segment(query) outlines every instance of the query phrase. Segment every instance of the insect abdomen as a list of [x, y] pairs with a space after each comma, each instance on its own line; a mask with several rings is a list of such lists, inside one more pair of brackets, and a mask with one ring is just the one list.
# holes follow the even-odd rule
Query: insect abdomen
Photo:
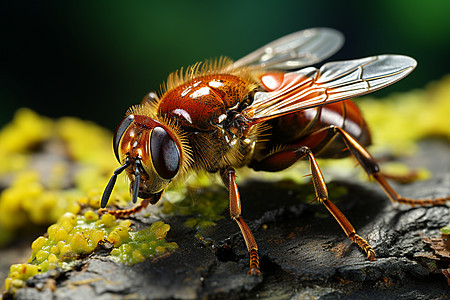
[[326, 128], [332, 126], [339, 127], [343, 129], [356, 139], [361, 145], [366, 146], [371, 143], [370, 131], [359, 110], [355, 104], [349, 100], [343, 101], [301, 111], [284, 116], [270, 122], [271, 127], [269, 141], [265, 143], [264, 147], [257, 156], [261, 157], [268, 154], [275, 148], [281, 148], [295, 145], [299, 147], [304, 146], [308, 146], [317, 156], [325, 158], [331, 158], [342, 157], [348, 155], [345, 144], [340, 137], [330, 138]]

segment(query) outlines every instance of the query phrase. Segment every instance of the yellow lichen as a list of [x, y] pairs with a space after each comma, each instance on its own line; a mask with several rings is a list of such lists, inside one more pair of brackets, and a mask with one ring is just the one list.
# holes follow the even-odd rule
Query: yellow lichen
[[[28, 109], [19, 109], [15, 115], [13, 120], [0, 131], [0, 176], [7, 177], [11, 183], [9, 187], [2, 191], [0, 195], [0, 245], [7, 242], [14, 236], [14, 232], [27, 226], [38, 225], [48, 225], [56, 222], [61, 215], [68, 211], [77, 214], [83, 205], [97, 208], [105, 185], [113, 171], [116, 163], [111, 148], [112, 133], [92, 123], [74, 118], [64, 118], [54, 121], [39, 115]], [[48, 169], [44, 172], [38, 169], [32, 159], [36, 152], [48, 151], [43, 149], [54, 149], [49, 154], [62, 158], [49, 162]], [[126, 181], [122, 179], [118, 181], [110, 199], [129, 201], [130, 197]], [[69, 176], [73, 176], [75, 186], [67, 190], [67, 181]], [[69, 161], [77, 165], [75, 169], [69, 166]]]
[[49, 137], [52, 133], [52, 121], [49, 119], [38, 115], [34, 112], [24, 108], [17, 111], [12, 122], [4, 127], [0, 132], [0, 159], [0, 173], [9, 172], [10, 170], [14, 170], [23, 166], [22, 161], [18, 163], [9, 159], [9, 155], [23, 153], [29, 151], [33, 146]]
[[175, 242], [167, 243], [164, 239], [171, 226], [160, 221], [157, 221], [148, 228], [137, 232], [130, 232], [125, 242], [117, 248], [112, 250], [111, 255], [116, 261], [127, 264], [132, 264], [144, 261], [146, 258], [158, 256], [170, 251], [172, 251], [179, 247]]
[[117, 220], [114, 216], [107, 214], [100, 218], [94, 211], [86, 211], [83, 216], [67, 213], [59, 218], [58, 222], [48, 227], [47, 232], [48, 237], [40, 236], [32, 244], [32, 254], [27, 264], [18, 264], [11, 266], [9, 275], [5, 282], [6, 290], [19, 288], [23, 286], [25, 280], [37, 274], [56, 268], [69, 268], [71, 262], [83, 255], [91, 254], [97, 247], [100, 242], [111, 242], [115, 248], [112, 253], [112, 257], [117, 261], [130, 264], [142, 261], [146, 258], [156, 256], [177, 248], [176, 243], [167, 243], [164, 239], [170, 226], [160, 221], [153, 224], [150, 228], [137, 232], [131, 232], [131, 220]]
[[162, 212], [166, 214], [175, 214], [189, 216], [185, 223], [185, 226], [202, 231], [207, 228], [215, 224], [216, 221], [224, 218], [221, 214], [228, 206], [228, 198], [225, 190], [217, 186], [215, 186], [205, 190], [197, 191], [197, 193], [194, 201], [191, 197], [192, 193], [187, 192], [181, 200], [174, 203], [167, 201], [164, 202]]
[[430, 136], [438, 136], [450, 140], [450, 75], [446, 75], [441, 81], [430, 84], [426, 90], [414, 90], [410, 92], [394, 94], [384, 99], [378, 99], [367, 97], [356, 101], [363, 112], [364, 116], [372, 130], [373, 142], [375, 151], [388, 148], [389, 150], [401, 155], [407, 154], [411, 154], [411, 150], [415, 150], [415, 142], [420, 139]]

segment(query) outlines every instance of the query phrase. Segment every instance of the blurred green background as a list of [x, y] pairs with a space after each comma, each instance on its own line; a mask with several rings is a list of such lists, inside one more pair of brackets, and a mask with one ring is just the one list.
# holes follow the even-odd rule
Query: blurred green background
[[346, 35], [346, 45], [331, 59], [335, 60], [355, 58], [384, 53], [396, 53], [410, 55], [418, 60], [419, 66], [408, 78], [378, 93], [382, 96], [393, 92], [421, 88], [431, 81], [439, 79], [450, 70], [447, 57], [450, 49], [450, 1], [442, 0], [414, 1], [409, 0], [345, 1], [171, 1], [46, 1], [18, 1], [1, 3], [0, 54], [0, 97], [1, 101], [0, 126], [9, 121], [17, 108], [25, 106], [49, 117], [71, 115], [94, 121], [113, 130], [129, 106], [138, 103], [147, 92], [157, 90], [170, 72], [203, 59], [223, 55], [236, 59], [281, 36], [302, 29], [325, 26], [341, 30]]

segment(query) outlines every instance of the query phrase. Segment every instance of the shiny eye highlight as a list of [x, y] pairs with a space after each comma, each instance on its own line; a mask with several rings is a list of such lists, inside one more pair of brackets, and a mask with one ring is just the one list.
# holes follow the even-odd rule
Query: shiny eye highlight
[[150, 140], [150, 148], [153, 165], [159, 176], [164, 179], [170, 179], [174, 177], [177, 173], [179, 169], [180, 163], [180, 152], [175, 142], [165, 130], [161, 127], [155, 127], [151, 135]]
[[113, 140], [113, 146], [115, 155], [117, 160], [120, 162], [119, 151], [120, 143], [124, 134], [130, 125], [134, 120], [135, 119], [134, 115], [131, 114], [124, 119], [122, 121], [118, 126], [115, 133]]

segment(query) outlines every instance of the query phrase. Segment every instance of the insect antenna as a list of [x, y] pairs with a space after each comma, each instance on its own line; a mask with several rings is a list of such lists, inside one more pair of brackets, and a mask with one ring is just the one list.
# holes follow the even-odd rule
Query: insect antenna
[[135, 174], [135, 180], [132, 193], [132, 202], [135, 203], [137, 202], [138, 193], [139, 189], [140, 181], [141, 177], [140, 176], [140, 170], [139, 170], [142, 166], [141, 161], [139, 156], [135, 161], [135, 171], [134, 176]]
[[101, 203], [101, 208], [105, 208], [107, 203], [109, 199], [113, 188], [117, 179], [117, 176], [124, 171], [127, 167], [131, 165], [131, 159], [127, 156], [125, 163], [114, 171], [114, 173], [108, 183], [106, 187], [102, 196]]

